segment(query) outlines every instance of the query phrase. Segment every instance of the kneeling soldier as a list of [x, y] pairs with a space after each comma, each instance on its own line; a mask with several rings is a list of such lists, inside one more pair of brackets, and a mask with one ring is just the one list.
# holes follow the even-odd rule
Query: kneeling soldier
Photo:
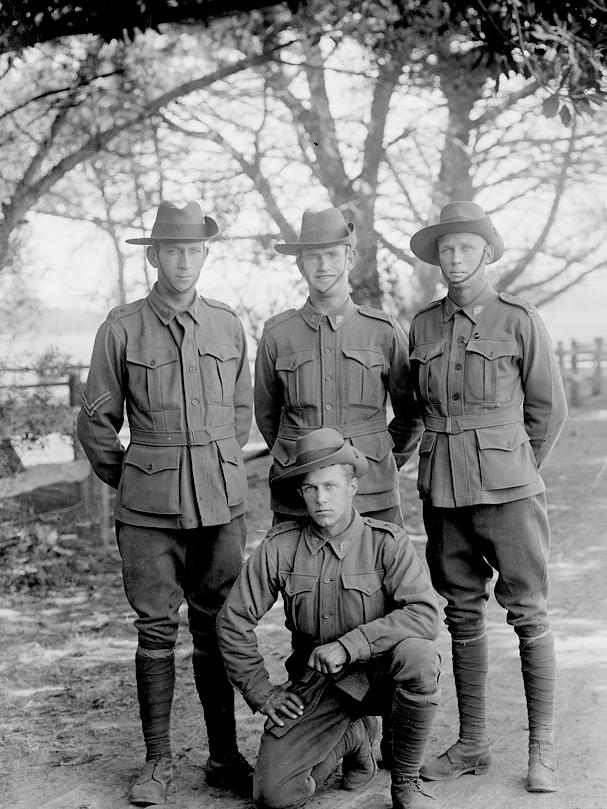
[[[360, 515], [352, 505], [359, 478], [367, 470], [367, 459], [333, 428], [321, 428], [297, 439], [295, 463], [279, 477], [299, 490], [309, 514], [302, 522], [288, 521], [273, 527], [246, 563], [217, 619], [217, 632], [228, 675], [252, 709], [267, 716], [254, 775], [254, 796], [259, 806], [275, 809], [295, 809], [304, 805], [342, 760], [343, 788], [360, 789], [368, 785], [377, 771], [372, 748], [377, 729], [377, 718], [391, 707], [393, 724], [392, 761], [392, 796], [394, 809], [437, 809], [437, 802], [420, 790], [419, 769], [438, 701], [439, 656], [434, 643], [438, 630], [438, 605], [430, 583], [412, 545], [401, 527]], [[282, 594], [287, 626], [292, 634], [292, 654], [286, 662], [289, 681], [279, 687], [272, 684], [258, 648], [255, 626]]]

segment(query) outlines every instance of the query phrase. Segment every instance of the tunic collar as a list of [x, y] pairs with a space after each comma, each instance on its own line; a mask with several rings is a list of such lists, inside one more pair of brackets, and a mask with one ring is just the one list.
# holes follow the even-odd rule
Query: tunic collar
[[349, 296], [342, 306], [330, 312], [326, 316], [320, 312], [313, 306], [308, 298], [301, 310], [302, 317], [311, 328], [318, 329], [323, 318], [326, 317], [333, 329], [336, 330], [342, 326], [355, 312], [357, 308]]
[[360, 539], [364, 526], [363, 520], [359, 513], [353, 507], [353, 518], [348, 527], [342, 532], [336, 536], [331, 538], [322, 537], [316, 531], [312, 522], [310, 520], [306, 525], [304, 531], [304, 538], [310, 553], [314, 555], [320, 551], [325, 545], [329, 545], [335, 554], [339, 559], [343, 559], [356, 542]]
[[[178, 315], [179, 311], [170, 306], [161, 296], [155, 283], [148, 297], [148, 301], [151, 307], [161, 321], [166, 325]], [[197, 323], [201, 323], [201, 302], [200, 297], [196, 294], [189, 306], [184, 311], [190, 314]]]
[[461, 311], [473, 322], [477, 323], [486, 309], [496, 300], [498, 296], [496, 291], [488, 283], [474, 300], [462, 307], [458, 306], [448, 295], [444, 300], [443, 305], [443, 316], [446, 323], [456, 312]]

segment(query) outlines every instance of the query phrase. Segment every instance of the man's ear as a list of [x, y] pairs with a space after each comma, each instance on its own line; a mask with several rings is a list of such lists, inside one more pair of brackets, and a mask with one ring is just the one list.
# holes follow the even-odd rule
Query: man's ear
[[350, 482], [351, 492], [353, 497], [355, 495], [358, 489], [358, 478], [354, 476]]
[[494, 248], [492, 244], [485, 244], [485, 262], [490, 263], [493, 261], [495, 253]]
[[158, 253], [156, 245], [148, 245], [146, 249], [146, 255], [149, 262], [155, 269], [159, 266]]
[[357, 251], [355, 247], [347, 246], [348, 262], [348, 271], [352, 270], [356, 262], [357, 255]]

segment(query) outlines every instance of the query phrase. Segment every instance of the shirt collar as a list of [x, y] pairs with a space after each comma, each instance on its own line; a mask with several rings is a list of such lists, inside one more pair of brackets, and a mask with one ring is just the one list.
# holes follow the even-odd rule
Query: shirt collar
[[304, 537], [308, 548], [313, 555], [319, 552], [325, 545], [329, 545], [335, 554], [339, 559], [343, 559], [348, 552], [361, 537], [364, 525], [363, 520], [359, 513], [353, 507], [353, 518], [349, 525], [344, 531], [332, 538], [327, 538], [319, 535], [316, 531], [312, 522], [308, 522], [304, 530]]
[[[148, 296], [148, 300], [151, 307], [162, 322], [166, 325], [178, 315], [179, 311], [170, 306], [161, 296], [155, 283], [152, 289]], [[196, 294], [187, 308], [183, 311], [188, 312], [197, 323], [201, 323], [201, 304], [200, 297]]]
[[496, 291], [487, 283], [482, 291], [474, 300], [462, 307], [458, 306], [448, 295], [444, 300], [443, 305], [443, 315], [445, 323], [458, 311], [462, 311], [471, 320], [476, 324], [486, 309], [486, 308], [496, 300], [498, 296]]
[[[356, 307], [349, 295], [345, 302], [338, 308], [329, 312], [326, 316], [333, 329], [336, 330], [342, 326], [356, 311]], [[321, 321], [325, 315], [317, 310], [311, 303], [309, 297], [301, 310], [302, 316], [308, 325], [314, 329], [318, 329]]]

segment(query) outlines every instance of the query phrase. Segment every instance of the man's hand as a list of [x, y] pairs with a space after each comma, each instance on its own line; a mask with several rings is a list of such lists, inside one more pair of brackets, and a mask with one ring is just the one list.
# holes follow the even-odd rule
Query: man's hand
[[337, 674], [349, 660], [349, 655], [345, 648], [338, 640], [315, 648], [309, 658], [308, 665], [316, 670], [325, 674]]
[[288, 691], [287, 685], [276, 686], [265, 704], [259, 710], [259, 712], [269, 717], [277, 726], [284, 727], [284, 722], [282, 717], [295, 718], [302, 715], [304, 710], [304, 706], [300, 698], [296, 695]]

